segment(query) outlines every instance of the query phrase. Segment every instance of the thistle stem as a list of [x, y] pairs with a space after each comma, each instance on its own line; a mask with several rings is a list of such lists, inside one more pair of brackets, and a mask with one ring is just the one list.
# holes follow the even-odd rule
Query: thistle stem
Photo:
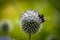
[[31, 40], [31, 33], [29, 33], [29, 40]]

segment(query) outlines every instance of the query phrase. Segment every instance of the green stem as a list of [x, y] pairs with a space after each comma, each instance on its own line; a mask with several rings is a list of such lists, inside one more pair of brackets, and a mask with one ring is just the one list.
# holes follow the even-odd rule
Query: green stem
[[31, 33], [29, 33], [29, 40], [31, 40]]

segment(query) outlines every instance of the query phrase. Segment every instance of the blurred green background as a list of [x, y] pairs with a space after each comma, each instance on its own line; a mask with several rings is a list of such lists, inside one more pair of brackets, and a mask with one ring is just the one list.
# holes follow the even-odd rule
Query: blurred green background
[[14, 27], [12, 31], [13, 32], [10, 32], [11, 37], [16, 39], [17, 40], [28, 40], [28, 34], [25, 33], [21, 30], [19, 24], [20, 26], [19, 21], [20, 16], [21, 18], [22, 12], [24, 12], [28, 9], [30, 9], [35, 10], [41, 14], [43, 14], [46, 20], [43, 24], [42, 22], [42, 29], [40, 30], [41, 31], [36, 34], [32, 35], [32, 36], [31, 40], [52, 40], [48, 38], [50, 38], [50, 35], [52, 39], [54, 36], [54, 39], [59, 40], [60, 40], [60, 0], [0, 0], [0, 20], [9, 19], [13, 22]]

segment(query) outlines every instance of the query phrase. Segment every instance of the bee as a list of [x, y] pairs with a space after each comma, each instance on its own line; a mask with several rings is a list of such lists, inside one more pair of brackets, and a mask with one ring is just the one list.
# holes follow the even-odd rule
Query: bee
[[41, 23], [45, 22], [44, 15], [38, 15], [39, 19], [41, 19]]

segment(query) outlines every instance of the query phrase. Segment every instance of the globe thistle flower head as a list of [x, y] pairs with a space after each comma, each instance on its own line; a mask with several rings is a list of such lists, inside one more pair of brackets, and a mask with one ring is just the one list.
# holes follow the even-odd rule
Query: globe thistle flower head
[[10, 20], [4, 19], [2, 21], [1, 19], [0, 25], [0, 29], [4, 32], [11, 32], [13, 28], [12, 22]]
[[23, 14], [21, 18], [21, 25], [23, 30], [27, 33], [35, 33], [39, 30], [40, 24], [44, 21], [41, 21], [45, 19], [41, 18], [44, 16], [40, 16], [39, 13], [33, 10], [28, 10], [24, 13]]

